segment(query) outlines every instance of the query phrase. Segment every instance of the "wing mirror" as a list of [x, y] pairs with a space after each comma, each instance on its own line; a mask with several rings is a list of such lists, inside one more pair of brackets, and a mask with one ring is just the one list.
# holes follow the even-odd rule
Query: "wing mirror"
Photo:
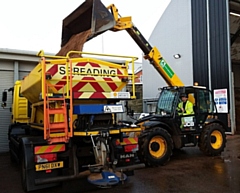
[[3, 108], [6, 107], [7, 96], [7, 92], [5, 89], [2, 93], [2, 104], [1, 105]]

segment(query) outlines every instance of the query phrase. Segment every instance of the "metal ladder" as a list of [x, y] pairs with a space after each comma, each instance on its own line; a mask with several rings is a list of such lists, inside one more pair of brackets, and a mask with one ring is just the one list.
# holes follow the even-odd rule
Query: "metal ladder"
[[[71, 94], [72, 94], [72, 76], [67, 76], [70, 77], [63, 80], [66, 81], [66, 84], [58, 85], [53, 85], [51, 82], [52, 79], [49, 80], [47, 77], [46, 68], [47, 63], [43, 59], [43, 78], [42, 76], [43, 82], [43, 92], [42, 92], [44, 104], [44, 139], [48, 141], [49, 144], [62, 142], [67, 143], [73, 134], [73, 130], [71, 122], [72, 122], [72, 111], [73, 107]], [[53, 88], [55, 88], [58, 87], [58, 90], [62, 92], [55, 93], [49, 92]], [[66, 89], [64, 89], [66, 85], [70, 90], [70, 92]], [[66, 62], [66, 69], [68, 69], [68, 65]], [[66, 93], [70, 93], [70, 94], [65, 95]]]

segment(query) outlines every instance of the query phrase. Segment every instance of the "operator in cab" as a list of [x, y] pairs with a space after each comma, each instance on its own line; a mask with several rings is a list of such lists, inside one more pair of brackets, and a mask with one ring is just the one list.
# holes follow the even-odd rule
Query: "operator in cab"
[[180, 95], [181, 101], [178, 105], [178, 109], [177, 107], [178, 113], [180, 115], [189, 115], [194, 114], [193, 105], [193, 103], [189, 101], [188, 100], [188, 95], [185, 93], [181, 93]]

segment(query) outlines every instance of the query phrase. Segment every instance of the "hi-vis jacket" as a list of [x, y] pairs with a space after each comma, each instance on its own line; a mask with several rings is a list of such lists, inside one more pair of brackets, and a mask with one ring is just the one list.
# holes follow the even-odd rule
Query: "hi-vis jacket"
[[186, 101], [185, 110], [185, 112], [181, 112], [181, 110], [183, 107], [183, 102], [180, 102], [178, 105], [179, 116], [180, 115], [189, 115], [194, 114], [193, 108], [193, 104], [189, 101]]

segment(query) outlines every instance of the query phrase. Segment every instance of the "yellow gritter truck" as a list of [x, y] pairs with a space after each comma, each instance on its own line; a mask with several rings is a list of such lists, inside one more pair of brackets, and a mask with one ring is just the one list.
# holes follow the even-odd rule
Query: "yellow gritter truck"
[[[8, 136], [11, 159], [20, 163], [21, 167], [21, 178], [24, 191], [36, 190], [57, 185], [64, 181], [82, 177], [86, 177], [89, 182], [99, 187], [109, 187], [127, 179], [127, 175], [133, 174], [134, 169], [143, 168], [144, 164], [140, 163], [137, 157], [138, 143], [135, 133], [142, 129], [134, 125], [123, 125], [118, 123], [118, 115], [124, 113], [124, 107], [120, 101], [125, 100], [130, 100], [135, 98], [135, 94], [123, 90], [130, 79], [134, 82], [134, 77], [129, 76], [128, 72], [129, 68], [129, 64], [134, 65], [135, 57], [106, 55], [73, 51], [69, 52], [66, 56], [45, 56], [42, 50], [38, 54], [40, 61], [38, 64], [23, 80], [17, 81], [13, 88], [7, 89], [13, 92], [12, 115], [12, 123], [9, 127]], [[5, 107], [7, 99], [7, 90], [4, 90], [2, 98], [2, 106]], [[114, 57], [117, 63], [109, 62], [109, 57]], [[79, 55], [79, 57], [71, 58], [71, 54]]]

